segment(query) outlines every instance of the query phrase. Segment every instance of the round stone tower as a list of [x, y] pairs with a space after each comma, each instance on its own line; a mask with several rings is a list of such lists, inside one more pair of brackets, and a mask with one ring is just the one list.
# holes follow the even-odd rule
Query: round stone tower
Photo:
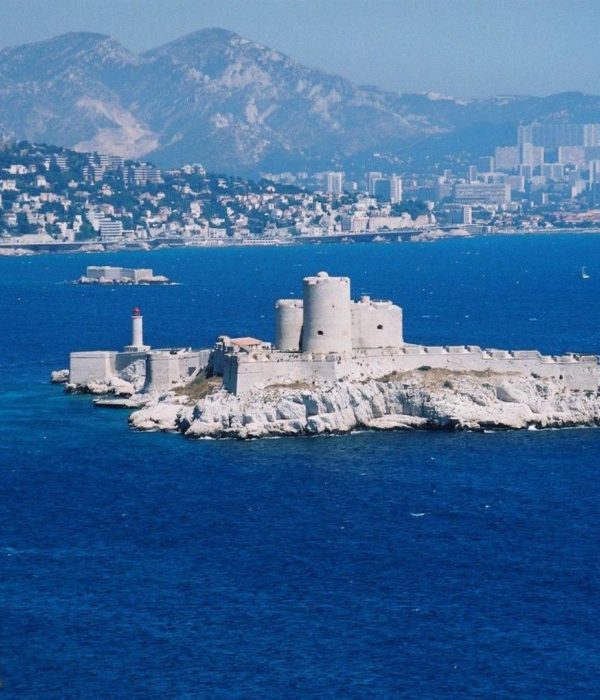
[[346, 277], [331, 277], [325, 272], [320, 272], [316, 275], [304, 278], [303, 294], [304, 318], [302, 337], [302, 352], [321, 353], [335, 352], [339, 353], [352, 352], [352, 332], [350, 286], [350, 280]]
[[276, 301], [276, 337], [275, 344], [277, 348], [282, 351], [293, 352], [299, 352], [301, 348], [301, 338], [303, 322], [303, 304], [302, 300], [290, 299], [281, 299]]

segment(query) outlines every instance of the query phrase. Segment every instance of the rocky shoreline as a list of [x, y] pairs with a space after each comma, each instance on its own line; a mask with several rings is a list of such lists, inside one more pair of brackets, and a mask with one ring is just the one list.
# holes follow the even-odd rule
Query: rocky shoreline
[[346, 433], [360, 429], [383, 430], [486, 430], [552, 428], [600, 425], [600, 392], [569, 389], [559, 380], [489, 372], [453, 372], [445, 370], [423, 369], [361, 382], [344, 381], [333, 384], [268, 386], [245, 395], [235, 396], [218, 387], [209, 387], [192, 398], [193, 386], [160, 396], [137, 396], [144, 405], [129, 416], [130, 425], [137, 430], [179, 432], [190, 438], [248, 438]]

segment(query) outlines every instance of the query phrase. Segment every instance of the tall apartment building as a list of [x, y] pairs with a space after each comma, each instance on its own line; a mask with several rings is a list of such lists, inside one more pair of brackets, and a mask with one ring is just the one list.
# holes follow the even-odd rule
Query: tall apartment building
[[600, 160], [592, 160], [589, 164], [589, 186], [600, 184]]
[[560, 164], [567, 165], [572, 165], [580, 167], [585, 167], [586, 161], [586, 149], [582, 146], [562, 146], [558, 148], [558, 160]]
[[533, 168], [542, 166], [544, 162], [544, 147], [531, 144], [527, 142], [520, 145], [519, 148], [520, 164], [522, 165], [529, 166]]
[[528, 143], [549, 149], [553, 149], [563, 146], [600, 146], [600, 124], [586, 124], [562, 123], [560, 124], [532, 124], [519, 126], [517, 132], [518, 146]]
[[326, 189], [327, 193], [332, 194], [341, 194], [343, 190], [343, 172], [338, 172], [331, 171], [326, 173]]
[[600, 160], [592, 160], [589, 164], [589, 181], [588, 186], [590, 203], [596, 207], [600, 202]]
[[564, 166], [559, 163], [547, 163], [542, 166], [541, 172], [543, 176], [551, 180], [557, 181], [561, 181], [564, 176]]
[[583, 145], [586, 147], [596, 147], [600, 146], [600, 124], [584, 124], [583, 127]]
[[402, 180], [398, 175], [394, 175], [386, 178], [375, 178], [372, 182], [372, 193], [378, 200], [395, 204], [401, 202], [403, 193], [402, 188]]
[[402, 178], [394, 174], [390, 179], [390, 201], [393, 205], [401, 202], [403, 197], [403, 191]]
[[367, 190], [369, 194], [374, 195], [374, 182], [382, 178], [383, 176], [382, 172], [378, 171], [372, 171], [367, 173]]
[[495, 169], [499, 171], [511, 171], [519, 167], [519, 146], [506, 146], [504, 147], [496, 147], [494, 159], [495, 163]]
[[141, 165], [139, 166], [132, 166], [127, 174], [128, 179], [136, 185], [145, 185], [148, 183], [161, 183], [162, 181], [160, 169], [149, 165]]

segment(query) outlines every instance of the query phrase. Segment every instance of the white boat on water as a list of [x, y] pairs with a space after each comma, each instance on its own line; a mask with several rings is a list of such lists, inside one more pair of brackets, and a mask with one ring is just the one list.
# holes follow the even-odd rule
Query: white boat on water
[[590, 278], [590, 276], [587, 272], [585, 267], [584, 265], [581, 269], [581, 278], [585, 280]]

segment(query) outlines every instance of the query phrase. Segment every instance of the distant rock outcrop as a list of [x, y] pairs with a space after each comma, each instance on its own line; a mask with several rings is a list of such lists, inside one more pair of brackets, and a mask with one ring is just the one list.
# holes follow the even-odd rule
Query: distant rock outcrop
[[212, 171], [255, 173], [267, 170], [320, 169], [351, 162], [366, 164], [373, 153], [418, 144], [416, 148], [449, 149], [487, 149], [501, 133], [514, 135], [514, 127], [519, 120], [600, 121], [600, 97], [571, 93], [542, 98], [509, 96], [482, 100], [461, 100], [436, 94], [402, 95], [369, 86], [358, 86], [341, 77], [305, 67], [285, 55], [222, 29], [204, 29], [137, 56], [106, 35], [87, 33], [70, 33], [45, 41], [0, 50], [0, 131], [22, 138], [137, 158], [144, 156], [164, 166], [199, 160]]
[[426, 369], [363, 382], [342, 382], [332, 385], [307, 385], [267, 387], [242, 396], [235, 396], [223, 390], [216, 390], [197, 401], [185, 401], [181, 396], [167, 395], [149, 400], [146, 406], [130, 415], [130, 423], [135, 429], [178, 431], [189, 437], [226, 437], [249, 438], [289, 435], [312, 435], [326, 433], [343, 433], [358, 429], [431, 429], [470, 430], [542, 428], [600, 424], [600, 393], [596, 391], [577, 391], [569, 389], [559, 380], [489, 372], [456, 372]]

